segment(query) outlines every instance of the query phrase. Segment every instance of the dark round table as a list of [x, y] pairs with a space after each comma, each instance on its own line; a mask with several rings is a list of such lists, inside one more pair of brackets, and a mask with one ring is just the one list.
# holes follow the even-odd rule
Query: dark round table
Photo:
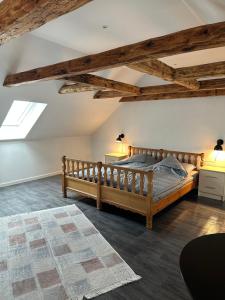
[[216, 234], [213, 234], [202, 236], [193, 240], [186, 245], [182, 251], [180, 258], [180, 267], [182, 275], [186, 284], [191, 295], [194, 300], [225, 300], [225, 233], [220, 233]]

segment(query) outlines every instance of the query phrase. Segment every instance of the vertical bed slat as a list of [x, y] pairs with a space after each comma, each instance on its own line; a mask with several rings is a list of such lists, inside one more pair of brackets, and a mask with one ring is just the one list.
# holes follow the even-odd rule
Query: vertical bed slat
[[97, 164], [97, 177], [98, 175], [97, 180], [97, 209], [101, 209], [102, 204], [101, 199], [101, 187], [102, 171], [102, 164], [103, 163], [99, 162]]
[[95, 182], [95, 178], [96, 174], [95, 172], [96, 164], [92, 163], [92, 172], [93, 174], [92, 175], [93, 179], [92, 177], [92, 182]]
[[90, 181], [90, 163], [87, 163], [87, 180]]
[[79, 178], [79, 161], [76, 161], [77, 167], [77, 178]]
[[67, 174], [71, 173], [70, 172], [70, 160], [68, 159], [66, 160], [67, 164]]
[[104, 185], [107, 186], [107, 168], [108, 167], [104, 166]]
[[142, 195], [144, 194], [144, 174], [142, 173], [140, 173], [140, 189], [139, 194]]
[[74, 160], [70, 161], [72, 162], [72, 175], [74, 178], [75, 174], [74, 165]]
[[134, 172], [132, 172], [132, 192], [135, 193], [136, 189], [136, 173]]
[[113, 175], [114, 168], [112, 167], [110, 167], [110, 186], [113, 187], [114, 176]]
[[116, 185], [117, 189], [120, 189], [120, 181], [121, 171], [119, 170], [117, 170], [117, 187]]
[[84, 162], [82, 160], [82, 179], [84, 179]]
[[125, 176], [124, 181], [124, 190], [127, 191], [128, 191], [128, 172], [126, 169], [124, 172], [125, 175], [123, 176]]

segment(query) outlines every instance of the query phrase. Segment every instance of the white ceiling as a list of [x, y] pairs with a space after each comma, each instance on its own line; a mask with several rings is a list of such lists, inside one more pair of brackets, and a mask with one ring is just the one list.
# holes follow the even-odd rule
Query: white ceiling
[[[219, 0], [156, 0], [93, 0], [92, 2], [69, 14], [63, 16], [45, 25], [33, 32], [34, 34], [60, 44], [84, 53], [93, 53], [136, 42], [146, 39], [170, 33], [176, 31], [200, 25], [204, 23], [212, 23], [224, 20], [225, 8], [225, 0]], [[103, 25], [108, 25], [107, 29], [102, 28]]]
[[[49, 23], [34, 31], [33, 34], [40, 37], [87, 54], [95, 53], [132, 43], [159, 36], [208, 23], [220, 22], [225, 20], [225, 0], [95, 0], [73, 12], [63, 16]], [[201, 63], [207, 63], [209, 58], [211, 62], [225, 58], [225, 47], [221, 51], [217, 51], [201, 54], [192, 55], [185, 54], [184, 59], [181, 54], [177, 60], [173, 57], [163, 60], [176, 67], [197, 64], [201, 57]], [[105, 25], [109, 27], [106, 30], [101, 27]]]
[[[26, 34], [21, 38], [12, 41], [0, 48], [0, 80], [4, 80], [6, 74], [25, 70], [85, 55], [102, 51], [188, 28], [204, 24], [225, 21], [225, 0], [93, 0], [92, 2], [73, 12], [48, 23], [30, 34]], [[33, 129], [28, 137], [33, 139], [55, 136], [62, 136], [92, 134], [110, 115], [119, 105], [115, 99], [101, 100], [92, 100], [93, 93], [87, 93], [67, 95], [58, 95], [57, 91], [62, 82], [51, 81], [11, 88], [0, 87], [0, 99], [1, 103], [0, 118], [0, 124], [12, 101], [17, 99], [47, 102], [48, 106], [40, 120]], [[165, 58], [161, 59], [173, 67], [180, 67], [218, 61], [225, 60], [225, 47]], [[159, 84], [164, 82], [151, 76], [144, 76], [140, 73], [124, 67], [101, 72], [102, 76], [125, 82], [142, 86], [150, 84]], [[103, 24], [109, 28], [103, 29]]]

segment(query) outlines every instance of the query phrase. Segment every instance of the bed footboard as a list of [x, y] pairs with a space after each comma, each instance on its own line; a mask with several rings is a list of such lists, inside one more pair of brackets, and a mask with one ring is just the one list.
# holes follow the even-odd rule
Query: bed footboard
[[105, 164], [93, 162], [71, 159], [63, 156], [62, 161], [62, 191], [65, 198], [67, 197], [67, 190], [72, 190], [80, 193], [84, 195], [95, 199], [97, 207], [99, 210], [104, 202], [145, 216], [146, 218], [146, 225], [150, 230], [152, 227], [152, 219], [153, 215], [152, 208], [152, 185], [153, 171], [148, 172], [144, 171]]
[[68, 197], [67, 196], [67, 190], [72, 190], [89, 197], [93, 198], [97, 200], [97, 206], [100, 207], [100, 198], [99, 189], [98, 185], [100, 184], [99, 177], [101, 172], [101, 168], [102, 162], [95, 162], [85, 161], [67, 158], [66, 156], [62, 156], [62, 190], [64, 198]]
[[102, 164], [102, 175], [103, 177], [101, 185], [101, 202], [108, 203], [133, 212], [138, 213], [146, 217], [146, 224], [147, 228], [152, 229], [152, 186], [153, 172], [148, 170], [148, 172], [140, 170], [127, 168], [116, 166], [109, 164]]

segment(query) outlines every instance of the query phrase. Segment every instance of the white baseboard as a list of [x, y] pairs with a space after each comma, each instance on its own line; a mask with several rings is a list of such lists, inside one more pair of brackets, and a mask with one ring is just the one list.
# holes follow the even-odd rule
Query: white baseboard
[[62, 171], [57, 171], [55, 172], [54, 172], [46, 174], [35, 176], [27, 178], [20, 179], [18, 180], [11, 181], [3, 183], [0, 183], [0, 188], [3, 187], [5, 187], [15, 185], [22, 183], [23, 183], [36, 180], [45, 178], [53, 176], [62, 174]]

